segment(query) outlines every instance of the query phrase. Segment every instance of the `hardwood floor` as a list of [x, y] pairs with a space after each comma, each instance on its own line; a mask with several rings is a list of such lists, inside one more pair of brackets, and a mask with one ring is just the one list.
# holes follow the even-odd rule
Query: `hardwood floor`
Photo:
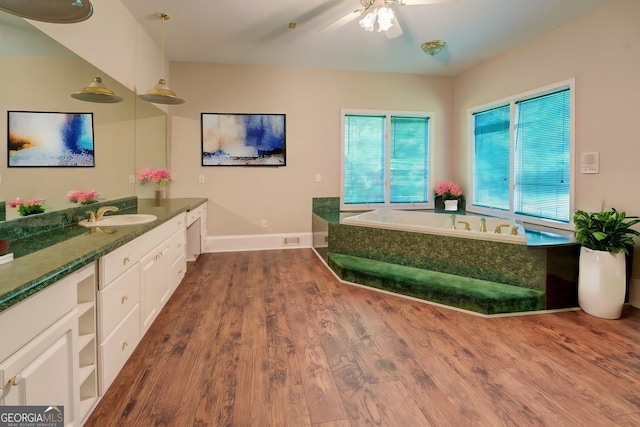
[[640, 310], [626, 306], [621, 320], [598, 320], [582, 311], [487, 319], [339, 283], [310, 249], [253, 252], [203, 254], [191, 265], [185, 278], [87, 422], [85, 426], [303, 426], [326, 427], [367, 426], [577, 426], [640, 425]]

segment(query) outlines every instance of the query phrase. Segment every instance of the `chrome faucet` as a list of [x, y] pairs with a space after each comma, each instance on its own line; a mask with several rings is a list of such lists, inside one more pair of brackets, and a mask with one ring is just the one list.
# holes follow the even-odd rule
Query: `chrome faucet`
[[453, 214], [450, 216], [451, 220], [451, 224], [450, 229], [455, 230], [456, 228], [456, 216], [457, 215]]
[[487, 232], [486, 224], [486, 220], [484, 217], [480, 219], [480, 232]]
[[470, 225], [470, 223], [466, 221], [458, 221], [458, 224], [464, 224], [465, 226], [464, 230], [466, 231], [470, 231], [471, 230]]
[[103, 219], [104, 214], [107, 212], [114, 212], [119, 210], [118, 207], [114, 206], [103, 206], [98, 209], [96, 214], [95, 221], [99, 221]]

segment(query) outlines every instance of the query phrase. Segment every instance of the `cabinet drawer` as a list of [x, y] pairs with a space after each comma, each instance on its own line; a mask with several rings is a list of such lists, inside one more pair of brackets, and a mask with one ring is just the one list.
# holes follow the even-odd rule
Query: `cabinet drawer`
[[147, 253], [151, 246], [150, 240], [147, 233], [120, 247], [111, 252], [100, 259], [100, 274], [99, 289], [102, 289], [109, 285], [113, 280], [126, 271], [139, 261], [142, 256]]
[[172, 264], [171, 268], [172, 284], [172, 289], [175, 290], [180, 283], [184, 277], [186, 272], [186, 256], [184, 253]]
[[2, 340], [0, 344], [0, 362], [4, 360], [70, 311], [77, 306], [77, 288], [75, 279], [78, 272], [66, 277], [0, 313], [0, 336]]
[[172, 263], [182, 255], [186, 253], [186, 229], [181, 229], [172, 236], [169, 241], [169, 253], [168, 255]]
[[101, 341], [110, 334], [113, 330], [133, 308], [139, 301], [140, 266], [137, 262], [136, 265], [131, 268], [112, 282], [110, 285], [98, 292], [98, 307], [99, 341]]
[[202, 216], [202, 210], [201, 206], [191, 210], [186, 213], [187, 215], [186, 225], [189, 226], [198, 218]]
[[132, 353], [140, 340], [139, 323], [139, 304], [136, 304], [134, 308], [114, 330], [99, 347], [100, 371], [100, 382], [101, 394], [104, 394]]

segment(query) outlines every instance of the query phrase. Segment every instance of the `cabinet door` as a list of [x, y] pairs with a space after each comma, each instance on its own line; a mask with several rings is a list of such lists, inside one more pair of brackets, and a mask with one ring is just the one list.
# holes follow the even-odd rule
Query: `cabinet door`
[[141, 309], [141, 334], [144, 335], [157, 316], [163, 305], [163, 301], [166, 301], [170, 295], [171, 289], [170, 258], [166, 256], [169, 250], [168, 242], [165, 242], [157, 248], [152, 251], [141, 260], [141, 291], [140, 295]]
[[78, 372], [76, 368], [78, 364], [77, 342], [73, 339], [78, 335], [77, 312], [75, 309], [53, 325], [22, 348], [0, 365], [0, 378], [3, 388], [0, 404], [7, 406], [21, 405], [64, 406], [65, 426], [72, 426], [77, 419], [77, 396]]

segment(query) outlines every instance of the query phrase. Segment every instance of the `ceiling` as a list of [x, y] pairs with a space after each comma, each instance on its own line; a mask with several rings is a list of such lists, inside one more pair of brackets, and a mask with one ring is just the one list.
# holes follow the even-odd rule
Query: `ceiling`
[[[361, 6], [359, 0], [239, 0], [225, 1], [203, 0], [121, 0], [160, 47], [163, 22], [155, 16], [159, 12], [167, 13], [171, 18], [165, 22], [165, 56], [171, 61], [288, 66], [383, 72], [409, 73], [453, 76], [475, 65], [528, 41], [600, 6], [609, 0], [458, 0], [439, 4], [408, 6], [393, 6], [404, 33], [397, 38], [389, 39], [382, 32], [367, 32], [360, 28], [357, 19], [331, 32], [318, 32], [324, 27]], [[420, 43], [434, 39], [444, 39], [448, 45], [434, 57], [421, 52]], [[289, 29], [289, 23], [296, 23], [296, 29]]]

